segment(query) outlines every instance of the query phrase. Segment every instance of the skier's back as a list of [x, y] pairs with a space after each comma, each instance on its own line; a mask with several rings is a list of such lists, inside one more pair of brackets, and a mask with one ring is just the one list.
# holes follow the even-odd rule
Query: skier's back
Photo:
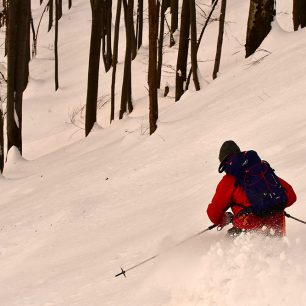
[[[283, 209], [293, 204], [296, 200], [296, 195], [292, 187], [284, 180], [273, 174], [269, 164], [260, 161], [253, 165], [253, 168], [266, 167], [267, 171], [259, 170], [258, 179], [252, 177], [251, 171], [246, 164], [255, 156], [259, 158], [255, 151], [251, 151], [241, 152], [237, 144], [233, 141], [225, 141], [221, 147], [219, 155], [220, 165], [219, 172], [225, 171], [225, 174], [217, 186], [216, 192], [212, 200], [207, 209], [207, 213], [210, 219], [213, 223], [223, 227], [231, 221], [233, 224], [233, 228], [229, 230], [229, 234], [234, 236], [244, 231], [256, 231], [270, 235], [283, 236], [286, 234], [285, 225], [285, 218]], [[260, 205], [254, 201], [254, 191], [252, 185], [263, 185], [269, 192], [262, 192], [257, 198], [261, 201]], [[252, 187], [248, 187], [246, 176], [248, 172], [251, 180], [255, 181], [248, 184]], [[271, 177], [270, 180], [273, 179], [273, 183], [269, 183], [268, 173]], [[233, 214], [226, 212], [230, 207]], [[238, 166], [234, 164], [240, 163]], [[274, 205], [275, 209], [271, 206]]]

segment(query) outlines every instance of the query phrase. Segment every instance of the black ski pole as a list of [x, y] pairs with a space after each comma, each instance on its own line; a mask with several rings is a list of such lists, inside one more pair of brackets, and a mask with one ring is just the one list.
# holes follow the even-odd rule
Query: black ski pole
[[[115, 277], [122, 275], [125, 277], [126, 277], [126, 272], [127, 272], [136, 268], [156, 258], [161, 254], [159, 253], [160, 254], [155, 254], [155, 255], [150, 257], [135, 265], [125, 270], [122, 268], [121, 267], [121, 272], [115, 275]], [[216, 225], [212, 225], [210, 226], [204, 230], [203, 230], [198, 233], [187, 238], [176, 244], [169, 249], [171, 249], [183, 244], [184, 243], [212, 229], [218, 226]]]
[[293, 219], [304, 224], [306, 224], [306, 222], [297, 218], [296, 218], [292, 216], [286, 212], [284, 210], [284, 215], [289, 218]]

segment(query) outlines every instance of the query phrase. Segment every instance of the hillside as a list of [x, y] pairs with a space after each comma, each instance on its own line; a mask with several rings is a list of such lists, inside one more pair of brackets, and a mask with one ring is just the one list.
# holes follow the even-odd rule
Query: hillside
[[[287, 212], [306, 220], [306, 190], [305, 185], [306, 144], [305, 101], [306, 39], [305, 30], [288, 32], [290, 7], [280, 0], [280, 12], [271, 32], [257, 53], [249, 59], [244, 59], [244, 42], [248, 5], [236, 0], [229, 4], [221, 73], [216, 81], [211, 80], [211, 68], [215, 47], [214, 33], [218, 24], [211, 24], [199, 56], [204, 62], [199, 66], [203, 88], [197, 93], [191, 88], [177, 104], [171, 97], [160, 99], [160, 113], [157, 132], [149, 137], [147, 118], [148, 100], [144, 80], [147, 46], [143, 47], [133, 65], [133, 84], [135, 112], [109, 126], [109, 104], [104, 105], [99, 112], [99, 126], [86, 139], [81, 128], [83, 116], [76, 116], [77, 121], [71, 122], [72, 115], [83, 106], [85, 101], [90, 23], [90, 7], [88, 1], [78, 0], [71, 11], [65, 13], [61, 23], [60, 91], [53, 93], [52, 33], [46, 35], [42, 24], [39, 53], [31, 63], [31, 80], [25, 96], [24, 115], [24, 159], [15, 150], [10, 151], [4, 174], [0, 181], [1, 194], [0, 209], [0, 304], [4, 306], [144, 306], [231, 305], [306, 305], [306, 264], [304, 258], [306, 247], [306, 226], [288, 219], [286, 238], [276, 241], [247, 235], [233, 241], [224, 240], [225, 231], [211, 231], [175, 248], [171, 246], [211, 225], [205, 212], [220, 177], [217, 171], [219, 149], [224, 140], [233, 139], [244, 149], [254, 149], [275, 168], [278, 174], [292, 184], [298, 196], [298, 202]], [[157, 258], [127, 273], [127, 278], [115, 278], [121, 267], [127, 269], [158, 253]], [[110, 77], [101, 71], [101, 97], [107, 99]], [[166, 64], [175, 65], [174, 51], [167, 49]], [[173, 79], [165, 74], [163, 81], [173, 90]], [[38, 18], [41, 9], [36, 2], [34, 18]]]

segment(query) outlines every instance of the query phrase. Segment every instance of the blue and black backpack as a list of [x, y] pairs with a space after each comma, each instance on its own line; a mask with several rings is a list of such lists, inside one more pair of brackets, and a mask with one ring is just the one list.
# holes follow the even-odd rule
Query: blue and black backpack
[[287, 201], [287, 197], [285, 189], [282, 186], [274, 171], [266, 161], [262, 161], [256, 152], [251, 150], [239, 153], [235, 153], [230, 155], [220, 164], [219, 169], [220, 174], [224, 171], [228, 174], [233, 175], [236, 179], [236, 186], [240, 185], [244, 190], [252, 206], [246, 210], [262, 217], [275, 212], [279, 212], [284, 210]]

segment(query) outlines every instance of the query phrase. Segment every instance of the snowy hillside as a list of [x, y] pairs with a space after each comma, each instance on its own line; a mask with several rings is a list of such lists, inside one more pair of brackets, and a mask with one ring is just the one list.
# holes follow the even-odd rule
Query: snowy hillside
[[[172, 246], [208, 227], [210, 223], [205, 212], [220, 177], [217, 171], [219, 149], [224, 140], [233, 139], [244, 149], [254, 149], [276, 169], [278, 175], [292, 183], [299, 200], [288, 212], [302, 219], [306, 219], [306, 189], [304, 185], [306, 163], [305, 78], [306, 30], [289, 33], [291, 7], [284, 1], [279, 2], [279, 22], [274, 22], [272, 31], [255, 56], [244, 60], [244, 43], [248, 6], [248, 1], [233, 0], [228, 4], [226, 36], [220, 74], [217, 80], [211, 81], [211, 70], [215, 49], [216, 22], [210, 26], [199, 56], [204, 61], [200, 66], [202, 90], [198, 93], [190, 89], [177, 104], [173, 102], [173, 79], [165, 73], [162, 84], [170, 84], [170, 98], [160, 98], [160, 112], [157, 132], [149, 137], [147, 117], [148, 101], [144, 80], [146, 75], [147, 45], [143, 47], [133, 65], [133, 86], [136, 112], [109, 126], [109, 104], [104, 105], [99, 111], [99, 125], [85, 140], [82, 128], [83, 119], [79, 112], [85, 102], [90, 24], [90, 6], [88, 1], [76, 0], [71, 11], [65, 12], [60, 27], [60, 90], [53, 94], [53, 33], [46, 34], [46, 25], [42, 25], [37, 58], [31, 62], [31, 80], [25, 95], [24, 112], [24, 159], [11, 149], [4, 174], [0, 181], [1, 194], [0, 209], [0, 306], [162, 306], [268, 305], [277, 306], [306, 305], [306, 265], [304, 257], [306, 250], [306, 226], [291, 220], [287, 220], [287, 237], [279, 241], [243, 235], [234, 241], [224, 240], [225, 231], [210, 231], [174, 248]], [[160, 254], [157, 258], [127, 273], [127, 278], [113, 276], [120, 272], [120, 267], [127, 269], [156, 254]], [[107, 100], [110, 76], [101, 71], [101, 97]], [[167, 49], [166, 64], [175, 65], [175, 52]], [[42, 10], [36, 2], [33, 16], [36, 21]], [[123, 67], [121, 55], [119, 77]], [[120, 32], [124, 38], [124, 26]]]

